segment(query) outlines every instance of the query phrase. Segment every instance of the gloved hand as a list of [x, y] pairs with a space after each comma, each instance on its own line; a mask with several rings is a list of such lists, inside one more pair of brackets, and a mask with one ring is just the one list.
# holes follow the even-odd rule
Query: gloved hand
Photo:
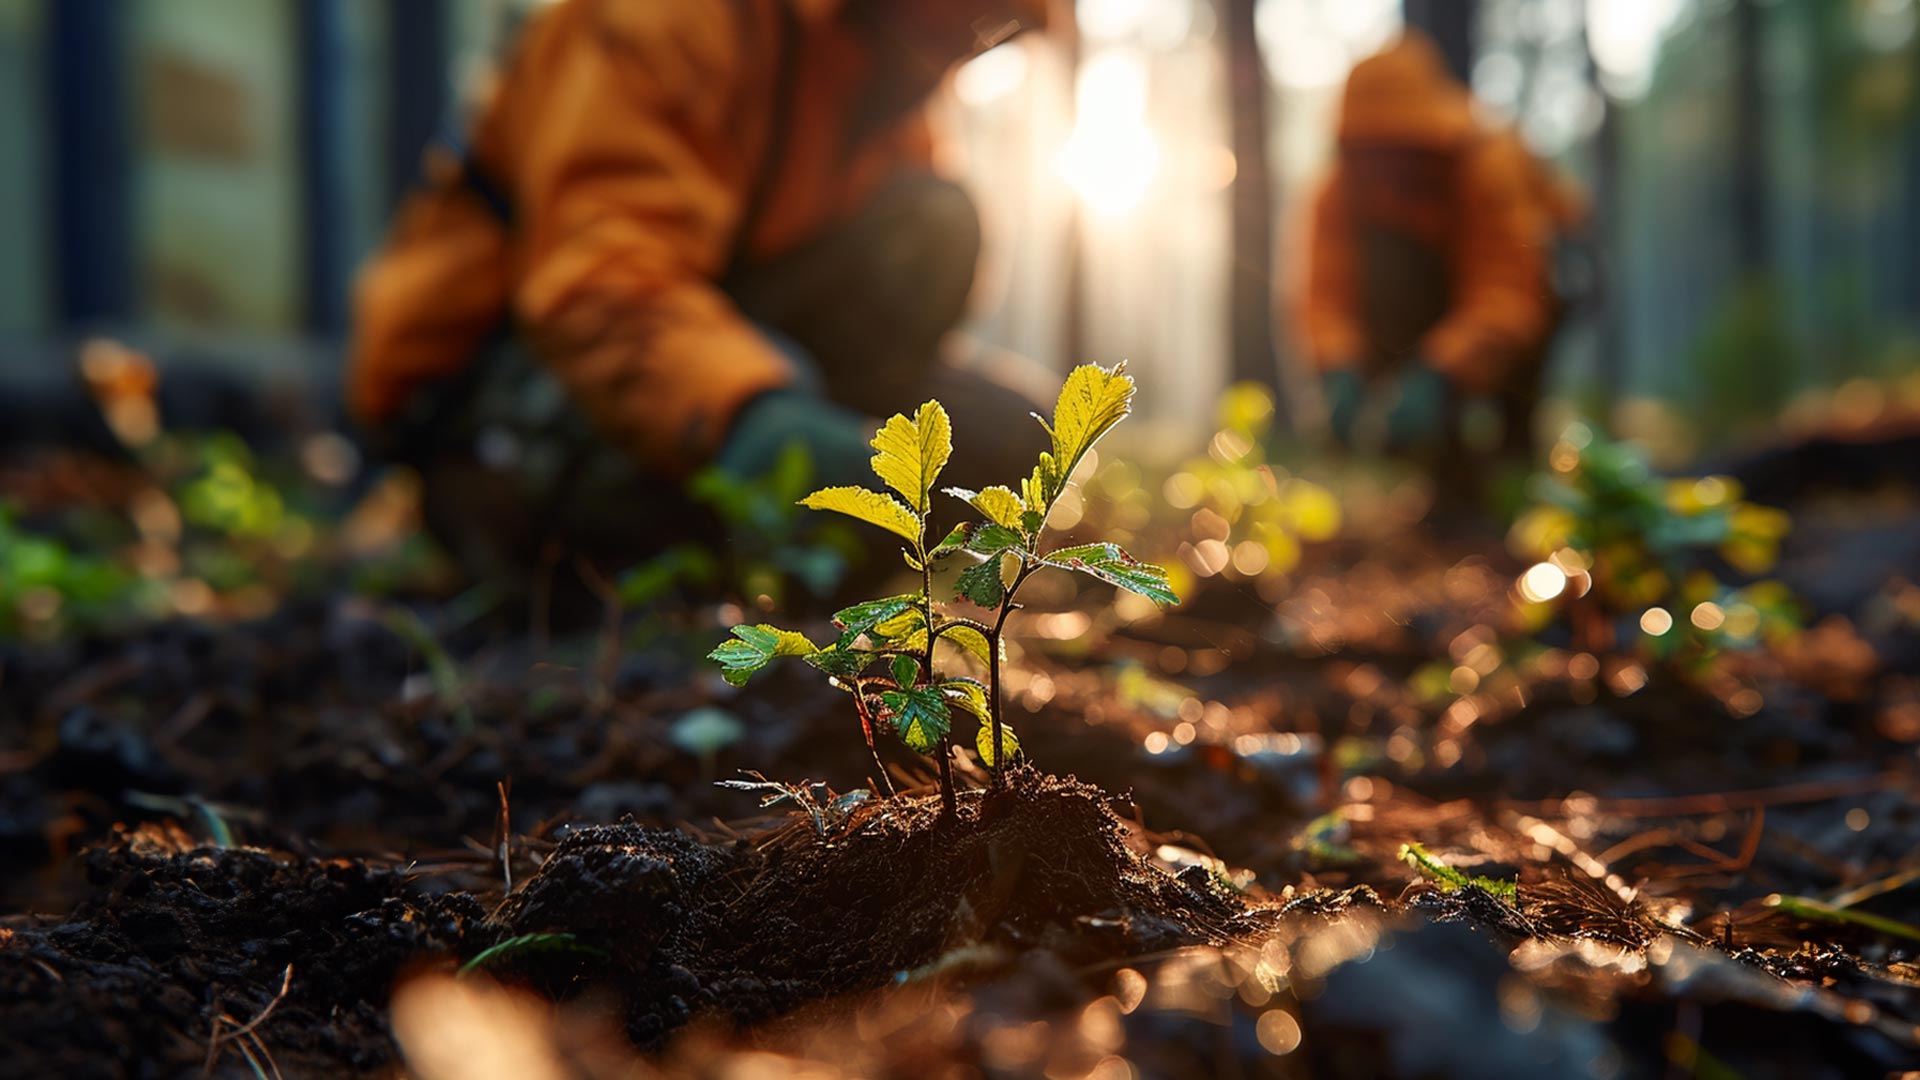
[[1420, 362], [1410, 367], [1398, 382], [1398, 398], [1389, 413], [1387, 423], [1387, 447], [1393, 452], [1426, 451], [1435, 450], [1444, 439], [1452, 391], [1451, 383], [1445, 376], [1426, 363]]
[[796, 442], [806, 447], [813, 461], [815, 483], [821, 487], [869, 482], [871, 450], [866, 420], [860, 415], [820, 397], [794, 390], [778, 390], [760, 394], [739, 410], [714, 463], [741, 477], [759, 477], [772, 469], [785, 449]]
[[1355, 368], [1344, 368], [1328, 371], [1323, 376], [1323, 391], [1328, 408], [1330, 430], [1336, 442], [1343, 446], [1351, 445], [1354, 427], [1365, 396], [1364, 380]]

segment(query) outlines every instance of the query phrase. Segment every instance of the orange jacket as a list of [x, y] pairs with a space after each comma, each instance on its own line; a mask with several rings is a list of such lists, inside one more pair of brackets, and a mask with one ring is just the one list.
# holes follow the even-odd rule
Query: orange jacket
[[[930, 160], [927, 132], [916, 108], [859, 132], [875, 52], [839, 12], [843, 0], [568, 0], [546, 9], [527, 28], [493, 98], [478, 117], [470, 152], [478, 169], [511, 202], [512, 224], [504, 224], [445, 151], [428, 161], [427, 184], [404, 203], [385, 249], [365, 268], [356, 286], [356, 323], [348, 370], [348, 405], [363, 423], [392, 420], [423, 385], [459, 372], [509, 319], [609, 439], [655, 469], [683, 473], [711, 456], [736, 410], [756, 393], [790, 383], [790, 365], [737, 311], [716, 283], [737, 251], [753, 261], [785, 253], [854, 209], [890, 174]], [[768, 192], [743, 242], [736, 236], [757, 190]], [[763, 180], [763, 157], [777, 142], [780, 159]], [[782, 55], [788, 57], [787, 96], [779, 88]], [[776, 141], [771, 131], [783, 116], [788, 130]]]
[[[1504, 376], [1540, 353], [1557, 317], [1549, 270], [1553, 236], [1579, 214], [1573, 200], [1514, 134], [1482, 130], [1472, 115], [1470, 98], [1448, 73], [1430, 40], [1411, 33], [1382, 53], [1357, 64], [1347, 83], [1339, 125], [1341, 157], [1312, 204], [1297, 318], [1308, 359], [1321, 370], [1360, 363], [1369, 353], [1359, 235], [1362, 222], [1398, 229], [1441, 252], [1448, 278], [1444, 311], [1419, 342], [1422, 355], [1458, 384], [1473, 391], [1493, 390]], [[1355, 178], [1351, 156], [1382, 148], [1432, 151], [1452, 174], [1430, 184], [1415, 180], [1366, 190]]]

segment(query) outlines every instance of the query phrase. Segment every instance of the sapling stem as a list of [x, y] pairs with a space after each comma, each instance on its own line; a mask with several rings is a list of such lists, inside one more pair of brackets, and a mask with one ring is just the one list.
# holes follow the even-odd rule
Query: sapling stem
[[949, 818], [957, 818], [957, 798], [955, 793], [951, 761], [951, 736], [942, 736], [937, 747], [943, 811]]
[[1020, 606], [1015, 601], [1015, 594], [1030, 574], [1038, 567], [1038, 563], [1022, 557], [1021, 568], [1003, 595], [994, 625], [988, 634], [989, 672], [989, 709], [993, 755], [991, 774], [993, 785], [997, 791], [1004, 783], [1005, 767], [1000, 682], [1000, 655], [1002, 638], [1007, 617]]
[[878, 778], [878, 782], [885, 787], [887, 796], [891, 797], [895, 792], [885, 766], [877, 750], [877, 744], [873, 734], [873, 720], [865, 699], [865, 684], [857, 682], [854, 687], [854, 697], [863, 732]]
[[[926, 631], [926, 641], [922, 668], [928, 685], [936, 685], [933, 660], [937, 636], [935, 632], [935, 615], [930, 562], [925, 551], [924, 540], [928, 514], [923, 512], [919, 515], [921, 536], [915, 543], [915, 555], [922, 572], [922, 601]], [[951, 766], [951, 741], [949, 735], [940, 737], [937, 747], [941, 793], [944, 814], [957, 819], [957, 802]]]

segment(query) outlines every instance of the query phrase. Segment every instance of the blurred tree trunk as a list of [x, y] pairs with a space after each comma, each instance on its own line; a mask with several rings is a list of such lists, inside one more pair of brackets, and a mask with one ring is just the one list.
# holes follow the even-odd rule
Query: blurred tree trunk
[[[1599, 418], [1610, 425], [1618, 389], [1624, 385], [1627, 374], [1622, 344], [1625, 321], [1625, 290], [1616, 287], [1617, 268], [1621, 265], [1621, 188], [1622, 166], [1621, 111], [1604, 87], [1583, 19], [1582, 39], [1587, 49], [1587, 73], [1592, 91], [1599, 98], [1603, 113], [1593, 137], [1593, 186], [1590, 217], [1586, 227], [1592, 257], [1589, 301], [1595, 336], [1595, 385]], [[1586, 0], [1589, 8], [1606, 0]]]
[[45, 89], [53, 120], [51, 168], [55, 273], [54, 301], [64, 326], [83, 327], [130, 319], [137, 307], [134, 195], [134, 148], [129, 111], [135, 101], [128, 73], [132, 70], [127, 27], [129, 13], [123, 0], [64, 0], [46, 5], [48, 48]]
[[349, 320], [347, 286], [352, 258], [347, 199], [352, 180], [348, 165], [351, 152], [346, 131], [349, 96], [345, 82], [350, 60], [343, 0], [300, 0], [296, 10], [294, 47], [298, 61], [298, 130], [305, 322], [309, 330], [329, 338], [345, 334]]
[[449, 119], [452, 100], [450, 70], [450, 27], [447, 0], [406, 0], [387, 8], [388, 63], [387, 67], [388, 115], [387, 169], [391, 196], [396, 204], [418, 181], [422, 154]]
[[[1231, 377], [1234, 382], [1254, 382], [1268, 389], [1279, 403], [1280, 388], [1274, 330], [1276, 297], [1273, 281], [1273, 220], [1274, 190], [1268, 152], [1268, 85], [1255, 34], [1254, 12], [1257, 0], [1226, 0], [1225, 40], [1231, 149], [1237, 167], [1230, 191], [1230, 261]], [[1287, 415], [1285, 408], [1275, 408], [1276, 418]]]
[[[1078, 198], [1069, 198], [1065, 204], [1065, 256], [1062, 323], [1060, 330], [1061, 348], [1068, 366], [1087, 362], [1085, 245], [1086, 237], [1083, 208]], [[1077, 121], [1078, 99], [1078, 79], [1082, 50], [1071, 0], [1049, 0], [1049, 25], [1051, 35], [1060, 41], [1065, 61], [1069, 115], [1068, 130]]]
[[1475, 50], [1474, 46], [1478, 4], [1477, 0], [1403, 0], [1403, 17], [1407, 26], [1421, 30], [1434, 39], [1453, 74], [1463, 82], [1470, 83]]
[[1763, 17], [1758, 0], [1735, 0], [1731, 15], [1734, 47], [1732, 211], [1739, 273], [1751, 280], [1767, 272], [1772, 252], [1768, 214], [1766, 125], [1767, 113], [1763, 83], [1764, 62]]

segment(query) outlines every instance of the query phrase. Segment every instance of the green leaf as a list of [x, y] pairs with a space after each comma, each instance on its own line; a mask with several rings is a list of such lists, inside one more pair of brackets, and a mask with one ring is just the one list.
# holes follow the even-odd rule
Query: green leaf
[[1026, 538], [1018, 532], [997, 524], [978, 522], [964, 522], [955, 527], [929, 554], [929, 558], [939, 558], [960, 550], [964, 550], [983, 555], [992, 555], [1018, 546]]
[[[976, 736], [976, 750], [983, 763], [991, 768], [995, 763], [991, 723], [983, 723], [978, 729]], [[1009, 725], [1000, 725], [1003, 747], [1006, 753], [1010, 755], [1020, 752], [1020, 741]]]
[[774, 659], [789, 656], [809, 656], [820, 650], [803, 635], [766, 624], [734, 626], [731, 631], [735, 639], [724, 642], [713, 650], [707, 658], [721, 664], [723, 677], [730, 685], [741, 686]]
[[[958, 524], [933, 548], [927, 552], [929, 559], [938, 559], [952, 554], [965, 546], [973, 531], [971, 521]], [[922, 568], [916, 565], [915, 570]]]
[[800, 505], [813, 509], [837, 512], [880, 527], [917, 544], [920, 540], [921, 524], [913, 512], [889, 496], [857, 486], [838, 486], [819, 489], [800, 501]]
[[912, 689], [918, 680], [919, 664], [913, 657], [897, 655], [892, 658], [890, 667], [895, 682], [901, 689]]
[[1406, 843], [1399, 849], [1398, 858], [1413, 868], [1424, 877], [1440, 885], [1449, 892], [1470, 886], [1479, 888], [1510, 903], [1517, 901], [1517, 883], [1479, 876], [1469, 877], [1460, 871], [1441, 862], [1419, 843]]
[[918, 753], [931, 754], [951, 729], [951, 718], [946, 696], [935, 686], [907, 690], [886, 691], [881, 694], [882, 703], [892, 715], [896, 733], [908, 747]]
[[983, 608], [994, 609], [999, 606], [1004, 595], [1004, 588], [1002, 564], [1005, 557], [1003, 553], [991, 556], [985, 561], [961, 572], [956, 579], [956, 591], [958, 595]]
[[942, 638], [954, 643], [975, 657], [984, 665], [991, 663], [992, 650], [986, 634], [970, 626], [955, 626], [942, 633]]
[[876, 627], [906, 611], [914, 609], [921, 599], [917, 594], [904, 594], [855, 604], [834, 613], [832, 622], [843, 631], [835, 643], [836, 648], [845, 649], [855, 643], [861, 636], [874, 631]]
[[1046, 555], [1042, 560], [1046, 565], [1083, 572], [1100, 580], [1140, 594], [1164, 605], [1179, 604], [1179, 597], [1170, 588], [1168, 574], [1162, 567], [1138, 561], [1116, 545], [1109, 543], [1095, 543], [1059, 549]]
[[922, 514], [928, 510], [929, 494], [938, 475], [948, 462], [952, 448], [950, 419], [939, 402], [931, 400], [921, 405], [912, 421], [902, 414], [895, 414], [879, 430], [871, 444], [877, 452], [870, 461], [874, 473], [904, 498], [909, 506]]
[[966, 542], [967, 549], [981, 555], [995, 555], [1014, 547], [1022, 541], [1023, 537], [1016, 531], [994, 524], [983, 525], [972, 531]]
[[977, 492], [962, 488], [945, 488], [946, 493], [961, 499], [994, 523], [1006, 528], [1018, 530], [1022, 528], [1022, 516], [1027, 509], [1018, 494], [1003, 486], [992, 486]]
[[850, 679], [862, 673], [875, 657], [875, 653], [833, 646], [805, 656], [804, 661], [824, 673], [842, 679]]

